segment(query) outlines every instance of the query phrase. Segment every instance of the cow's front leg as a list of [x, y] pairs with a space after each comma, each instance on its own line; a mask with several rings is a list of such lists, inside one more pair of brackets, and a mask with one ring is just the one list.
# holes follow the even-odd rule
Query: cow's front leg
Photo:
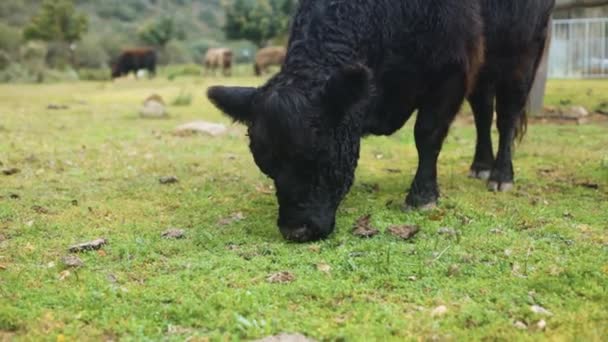
[[417, 171], [406, 200], [406, 208], [430, 209], [435, 207], [439, 196], [439, 190], [437, 182], [437, 161], [445, 138], [450, 126], [464, 99], [465, 93], [465, 78], [459, 75], [450, 78], [433, 92], [423, 103], [419, 110], [415, 128], [415, 137], [419, 160]]

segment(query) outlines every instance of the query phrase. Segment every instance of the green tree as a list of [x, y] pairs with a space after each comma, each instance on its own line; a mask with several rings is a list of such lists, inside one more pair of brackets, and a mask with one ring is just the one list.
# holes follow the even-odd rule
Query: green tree
[[27, 40], [41, 40], [49, 42], [52, 41], [66, 43], [73, 43], [79, 40], [88, 28], [88, 19], [85, 15], [76, 11], [72, 0], [44, 0], [40, 12], [32, 18], [29, 24], [24, 30], [24, 38]]
[[175, 21], [170, 17], [166, 16], [145, 25], [139, 30], [139, 37], [144, 43], [162, 48], [166, 46], [168, 42], [175, 38], [178, 39], [183, 38], [183, 31], [177, 29]]
[[234, 0], [225, 4], [226, 22], [224, 29], [227, 38], [232, 39], [245, 39], [251, 41], [259, 47], [264, 46], [269, 40], [287, 33], [289, 25], [289, 18], [295, 6], [295, 0]]

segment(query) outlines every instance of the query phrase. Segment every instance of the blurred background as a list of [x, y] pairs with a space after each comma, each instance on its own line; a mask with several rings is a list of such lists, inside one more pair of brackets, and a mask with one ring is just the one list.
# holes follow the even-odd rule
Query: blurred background
[[[102, 0], [1, 0], [0, 5], [0, 82], [48, 82], [64, 80], [103, 80], [111, 78], [109, 70], [124, 49], [150, 47], [157, 50], [159, 66], [177, 65], [188, 66], [172, 72], [200, 74], [200, 67], [209, 48], [226, 47], [232, 50], [234, 64], [251, 64], [259, 47], [278, 44], [282, 45], [286, 42], [289, 16], [295, 6], [296, 0]], [[253, 70], [247, 66], [246, 71], [251, 74]]]

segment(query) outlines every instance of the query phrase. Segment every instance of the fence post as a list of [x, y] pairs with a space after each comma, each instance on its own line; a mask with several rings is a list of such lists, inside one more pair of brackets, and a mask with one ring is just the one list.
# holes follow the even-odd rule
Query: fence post
[[550, 19], [548, 29], [547, 38], [544, 49], [542, 58], [537, 71], [533, 85], [529, 96], [526, 110], [530, 116], [535, 116], [542, 113], [544, 105], [544, 98], [548, 74], [548, 65], [549, 53], [552, 36], [552, 29], [553, 23]]

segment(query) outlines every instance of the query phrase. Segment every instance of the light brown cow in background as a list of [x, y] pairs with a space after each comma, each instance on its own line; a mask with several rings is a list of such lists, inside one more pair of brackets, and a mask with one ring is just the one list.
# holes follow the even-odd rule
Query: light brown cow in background
[[207, 50], [204, 60], [205, 72], [206, 76], [210, 71], [215, 75], [216, 69], [221, 68], [224, 75], [229, 77], [231, 73], [233, 54], [232, 49], [226, 48], [211, 48]]
[[286, 50], [284, 47], [276, 46], [273, 46], [260, 49], [256, 55], [254, 67], [254, 71], [257, 76], [263, 75], [261, 73], [266, 73], [269, 66], [274, 65], [281, 66], [285, 59], [286, 54]]

